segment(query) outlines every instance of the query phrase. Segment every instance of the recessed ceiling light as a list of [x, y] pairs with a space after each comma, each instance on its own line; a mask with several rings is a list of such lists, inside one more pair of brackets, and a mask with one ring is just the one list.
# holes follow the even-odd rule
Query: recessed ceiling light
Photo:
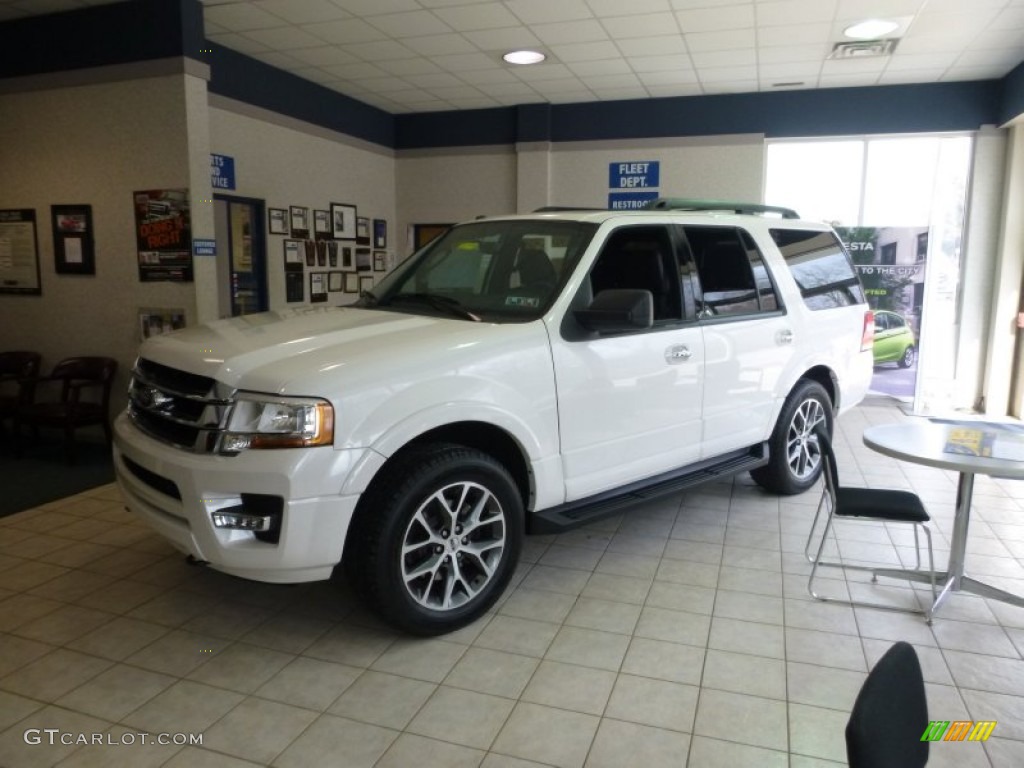
[[853, 39], [876, 39], [892, 32], [901, 26], [898, 22], [878, 19], [870, 19], [850, 26], [845, 29], [843, 33], [846, 37]]
[[536, 64], [542, 62], [546, 59], [546, 55], [538, 51], [528, 50], [517, 50], [506, 53], [502, 56], [503, 60], [510, 64], [523, 65]]

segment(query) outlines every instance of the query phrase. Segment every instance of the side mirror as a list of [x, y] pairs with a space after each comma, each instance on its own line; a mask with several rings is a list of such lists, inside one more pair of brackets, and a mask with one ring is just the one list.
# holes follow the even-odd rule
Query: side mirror
[[653, 326], [653, 297], [651, 291], [638, 289], [613, 289], [600, 292], [586, 309], [574, 310], [574, 318], [586, 329], [600, 333], [616, 333], [647, 329]]

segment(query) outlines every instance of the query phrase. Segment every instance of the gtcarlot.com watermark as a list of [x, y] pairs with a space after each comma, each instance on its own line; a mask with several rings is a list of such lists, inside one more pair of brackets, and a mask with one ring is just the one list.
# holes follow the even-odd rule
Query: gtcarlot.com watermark
[[125, 746], [155, 744], [163, 746], [170, 745], [184, 746], [188, 745], [201, 746], [203, 742], [203, 733], [168, 733], [126, 732], [118, 734], [108, 733], [79, 733], [63, 731], [51, 728], [31, 728], [24, 731], [23, 736], [24, 742], [29, 745], [66, 745]]

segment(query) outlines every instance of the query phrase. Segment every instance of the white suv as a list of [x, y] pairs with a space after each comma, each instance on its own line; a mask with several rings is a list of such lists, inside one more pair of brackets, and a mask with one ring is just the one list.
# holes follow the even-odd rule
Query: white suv
[[812, 430], [862, 399], [872, 374], [872, 319], [851, 261], [832, 229], [783, 210], [743, 204], [663, 200], [640, 212], [551, 211], [483, 219], [457, 226], [402, 263], [354, 306], [302, 308], [234, 318], [149, 339], [143, 344], [132, 379], [129, 409], [116, 420], [115, 465], [127, 504], [193, 559], [230, 574], [263, 581], [294, 582], [329, 578], [341, 564], [370, 605], [391, 622], [413, 633], [432, 634], [459, 628], [487, 610], [508, 585], [526, 533], [560, 531], [627, 508], [641, 498], [678, 491], [722, 475], [747, 470], [766, 490], [791, 495], [809, 488], [820, 472], [820, 453]]

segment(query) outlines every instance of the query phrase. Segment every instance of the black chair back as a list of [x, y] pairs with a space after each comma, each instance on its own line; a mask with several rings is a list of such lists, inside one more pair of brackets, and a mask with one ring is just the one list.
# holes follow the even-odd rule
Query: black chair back
[[925, 688], [920, 664], [914, 648], [907, 642], [899, 641], [888, 650], [870, 672], [858, 695], [845, 731], [849, 768], [923, 768], [928, 761], [929, 743], [921, 740], [929, 723]]

